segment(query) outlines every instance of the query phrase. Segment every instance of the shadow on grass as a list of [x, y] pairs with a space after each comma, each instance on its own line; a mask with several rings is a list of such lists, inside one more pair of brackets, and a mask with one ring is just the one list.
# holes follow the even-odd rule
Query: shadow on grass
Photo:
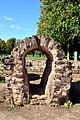
[[80, 81], [76, 82], [73, 82], [72, 81], [70, 90], [69, 95], [70, 100], [73, 104], [77, 103], [80, 103]]

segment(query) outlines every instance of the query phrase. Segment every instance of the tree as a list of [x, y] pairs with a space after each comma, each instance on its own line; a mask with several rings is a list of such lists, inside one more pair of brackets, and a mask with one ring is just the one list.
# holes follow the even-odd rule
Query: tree
[[37, 32], [39, 35], [43, 35], [51, 37], [58, 42], [60, 42], [62, 46], [65, 51], [65, 52], [69, 57], [69, 49], [71, 46], [71, 44], [74, 51], [74, 45], [73, 45], [74, 43], [79, 44], [80, 44], [80, 0], [40, 0], [43, 4], [44, 5], [40, 7], [42, 16], [40, 18], [40, 22], [36, 23], [38, 24], [38, 28]]
[[15, 43], [16, 39], [15, 38], [11, 38], [7, 40], [6, 45], [6, 53], [9, 54], [10, 54], [12, 50], [15, 46]]
[[6, 45], [5, 41], [0, 39], [0, 54], [5, 54]]
[[42, 51], [38, 50], [36, 50], [35, 53], [35, 55], [38, 55], [40, 57], [45, 56], [45, 55]]

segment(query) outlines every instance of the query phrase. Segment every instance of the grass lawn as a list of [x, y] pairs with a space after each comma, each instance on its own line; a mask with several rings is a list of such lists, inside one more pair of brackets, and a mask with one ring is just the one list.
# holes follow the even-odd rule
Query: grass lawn
[[26, 59], [30, 59], [37, 60], [47, 60], [47, 58], [45, 57], [34, 56], [34, 57], [31, 55], [27, 55]]
[[6, 56], [10, 56], [11, 55], [3, 54], [1, 55], [0, 56], [2, 57]]

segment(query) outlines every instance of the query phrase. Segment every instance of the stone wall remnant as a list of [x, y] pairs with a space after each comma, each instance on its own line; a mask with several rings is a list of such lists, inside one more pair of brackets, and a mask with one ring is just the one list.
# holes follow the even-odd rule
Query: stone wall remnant
[[[53, 40], [53, 39], [46, 36], [31, 36], [33, 37], [28, 37], [21, 41], [20, 40], [20, 44], [15, 48], [13, 50], [10, 57], [11, 63], [10, 62], [12, 72], [13, 73], [8, 76], [6, 76], [6, 84], [7, 92], [6, 90], [7, 96], [7, 98], [10, 103], [12, 100], [15, 105], [21, 105], [26, 103], [29, 104], [27, 103], [45, 104], [51, 104], [55, 106], [57, 105], [64, 104], [65, 101], [69, 99], [69, 95], [68, 97], [70, 87], [71, 85], [71, 67], [70, 63], [66, 60], [65, 59], [65, 55], [63, 50], [62, 49], [60, 44]], [[27, 71], [25, 67], [25, 56], [30, 52], [34, 50], [40, 50], [46, 54], [47, 58], [46, 65], [41, 81], [40, 85], [40, 89], [44, 91], [42, 92], [45, 93], [41, 96], [39, 96], [33, 95], [35, 96], [31, 98], [30, 87], [29, 79], [28, 76]], [[42, 100], [44, 101], [46, 102], [42, 102]], [[32, 99], [35, 98], [34, 100]]]

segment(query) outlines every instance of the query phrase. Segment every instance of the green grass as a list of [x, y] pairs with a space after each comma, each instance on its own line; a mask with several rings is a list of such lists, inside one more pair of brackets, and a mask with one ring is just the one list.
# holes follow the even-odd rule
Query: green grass
[[0, 54], [1, 57], [4, 56], [2, 57], [7, 56], [11, 56], [7, 54], [2, 54], [1, 56]]
[[0, 83], [5, 83], [5, 80], [1, 80]]
[[27, 59], [40, 60], [47, 60], [47, 58], [45, 57], [34, 56], [34, 57], [31, 55], [29, 55], [25, 58]]

